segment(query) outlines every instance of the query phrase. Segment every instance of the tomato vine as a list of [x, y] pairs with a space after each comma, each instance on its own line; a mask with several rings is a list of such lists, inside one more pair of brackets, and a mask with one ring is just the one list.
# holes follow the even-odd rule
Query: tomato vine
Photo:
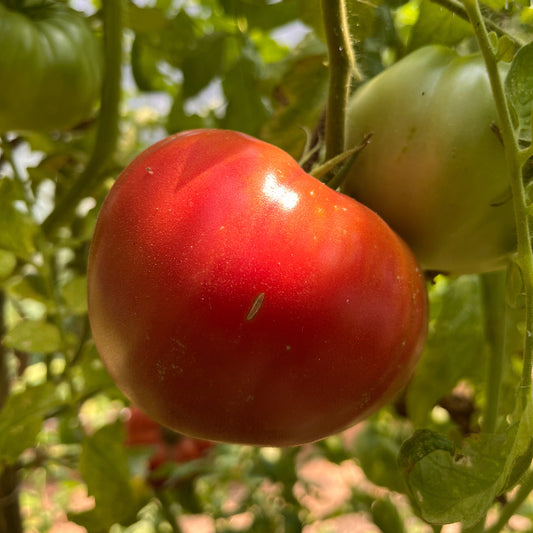
[[89, 195], [97, 187], [116, 148], [119, 130], [119, 113], [121, 94], [122, 33], [124, 22], [124, 0], [109, 0], [102, 3], [104, 65], [104, 73], [101, 96], [101, 102], [95, 143], [89, 160], [84, 170], [73, 185], [63, 197], [59, 199], [54, 210], [43, 223], [42, 227], [46, 234], [52, 233], [63, 223], [67, 222], [78, 203], [82, 198]]

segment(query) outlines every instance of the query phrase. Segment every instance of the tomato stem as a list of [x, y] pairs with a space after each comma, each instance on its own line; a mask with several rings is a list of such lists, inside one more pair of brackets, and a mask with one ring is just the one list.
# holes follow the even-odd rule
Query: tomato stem
[[329, 82], [326, 121], [326, 159], [330, 159], [345, 151], [345, 135], [346, 111], [352, 78], [359, 82], [361, 77], [357, 68], [354, 52], [352, 46], [347, 18], [345, 0], [322, 0], [322, 14], [328, 50], [329, 74]]
[[533, 489], [533, 471], [529, 471], [524, 477], [520, 487], [512, 500], [508, 501], [501, 511], [500, 515], [495, 523], [485, 530], [485, 533], [498, 533], [502, 531], [507, 523], [528, 497]]
[[[18, 470], [16, 466], [4, 464], [0, 468], [0, 533], [22, 533], [23, 529], [20, 513], [18, 493]], [[0, 412], [7, 401], [10, 386], [7, 362], [7, 354], [4, 345], [1, 341], [5, 333], [5, 292], [0, 289]]]
[[533, 363], [533, 256], [528, 219], [528, 210], [526, 193], [522, 177], [522, 160], [517, 137], [514, 131], [509, 104], [507, 100], [495, 57], [477, 0], [464, 0], [464, 4], [475, 32], [477, 40], [485, 61], [500, 122], [500, 130], [504, 146], [513, 198], [517, 238], [517, 255], [516, 260], [521, 270], [524, 285], [526, 304], [526, 320], [523, 367], [520, 388], [520, 399], [524, 408], [529, 399], [531, 391], [531, 375]]
[[122, 38], [122, 34], [124, 11], [123, 0], [108, 0], [102, 3], [102, 14], [104, 35], [103, 42], [103, 53], [105, 60], [103, 82], [101, 94], [101, 104], [95, 142], [89, 162], [84, 170], [72, 187], [58, 202], [55, 208], [42, 225], [45, 234], [50, 234], [69, 219], [80, 200], [89, 195], [99, 185], [103, 172], [115, 150], [118, 138], [119, 118], [119, 111], [121, 88]]
[[500, 392], [505, 352], [504, 345], [506, 314], [505, 296], [506, 284], [506, 278], [505, 271], [492, 272], [481, 276], [482, 289], [485, 319], [485, 334], [489, 345], [490, 353], [488, 374], [486, 390], [486, 401], [483, 411], [482, 428], [485, 433], [492, 433], [496, 431], [499, 411]]

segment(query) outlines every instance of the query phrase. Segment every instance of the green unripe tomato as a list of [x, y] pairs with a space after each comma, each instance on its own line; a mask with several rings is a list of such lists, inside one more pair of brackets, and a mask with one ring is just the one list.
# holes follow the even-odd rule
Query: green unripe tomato
[[455, 51], [442, 46], [432, 45], [420, 49], [405, 57], [360, 88], [352, 98], [349, 105], [347, 139], [350, 147], [359, 144], [366, 133], [373, 133], [370, 142], [353, 164], [343, 190], [378, 213], [406, 241], [425, 270], [457, 274], [490, 271], [504, 267], [516, 246], [514, 215], [503, 145], [493, 127], [499, 122], [484, 62], [479, 54], [461, 57]]
[[101, 85], [102, 65], [101, 51], [97, 39], [81, 15], [64, 5], [47, 2], [34, 3], [21, 6], [18, 10], [10, 9], [0, 2], [0, 132], [15, 130], [28, 130], [43, 131], [68, 129], [89, 116], [98, 97]]

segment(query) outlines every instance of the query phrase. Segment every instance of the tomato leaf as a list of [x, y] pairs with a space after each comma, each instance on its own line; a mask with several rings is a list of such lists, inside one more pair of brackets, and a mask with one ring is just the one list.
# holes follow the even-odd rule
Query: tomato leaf
[[426, 430], [418, 432], [402, 446], [399, 462], [406, 475], [406, 479], [413, 499], [417, 505], [423, 518], [429, 522], [442, 524], [462, 521], [464, 527], [470, 527], [482, 518], [497, 494], [497, 483], [509, 444], [500, 436], [478, 435], [468, 438], [460, 451], [456, 450], [452, 442], [447, 440], [444, 436]]
[[193, 96], [209, 84], [212, 79], [222, 73], [224, 65], [224, 58], [226, 42], [228, 35], [222, 32], [219, 32], [207, 35], [196, 42], [194, 46], [184, 57], [181, 67], [184, 76], [183, 87], [183, 97], [186, 98]]
[[16, 203], [22, 200], [14, 181], [8, 178], [4, 178], [0, 180], [0, 248], [13, 252], [22, 258], [28, 258], [34, 250], [33, 238], [37, 232], [37, 228], [30, 215], [18, 207]]
[[445, 278], [438, 278], [435, 286], [430, 289], [430, 324], [427, 342], [413, 379], [408, 389], [406, 398], [407, 410], [415, 425], [421, 426], [426, 422], [435, 403], [454, 388], [458, 381], [474, 372], [478, 373], [483, 372], [486, 350], [481, 299], [481, 288], [478, 276], [461, 276], [455, 282]]
[[15, 325], [6, 335], [4, 341], [6, 346], [26, 352], [32, 352], [49, 353], [60, 350], [62, 344], [60, 331], [56, 325], [43, 321], [23, 320]]
[[419, 17], [412, 30], [409, 43], [408, 49], [413, 50], [430, 43], [437, 43], [447, 45], [453, 45], [457, 44], [465, 38], [472, 35], [472, 29], [469, 23], [442, 7], [428, 0], [423, 0], [420, 6]]
[[169, 22], [165, 14], [161, 9], [148, 7], [140, 7], [131, 1], [128, 5], [127, 14], [127, 24], [130, 29], [137, 33], [148, 32], [158, 32], [168, 26]]
[[250, 134], [256, 134], [269, 116], [268, 112], [259, 89], [261, 73], [261, 59], [252, 46], [248, 45], [243, 48], [241, 55], [227, 72], [222, 85], [228, 103], [225, 117], [222, 123], [223, 128], [239, 131]]
[[79, 275], [73, 278], [66, 283], [62, 290], [62, 295], [66, 303], [72, 312], [82, 314], [87, 312], [87, 296], [86, 298], [87, 283], [86, 276]]
[[261, 134], [262, 138], [268, 141], [276, 139], [276, 144], [288, 152], [294, 157], [299, 158], [304, 147], [306, 139], [303, 128], [314, 129], [324, 108], [327, 95], [328, 79], [328, 72], [324, 62], [326, 52], [322, 43], [310, 35], [282, 62], [278, 66], [280, 74], [273, 96], [275, 110], [273, 116], [266, 125]]
[[8, 278], [16, 267], [17, 261], [16, 255], [14, 253], [4, 250], [0, 249], [0, 280]]
[[298, 14], [297, 7], [297, 0], [286, 0], [282, 2], [273, 3], [266, 0], [221, 0], [220, 3], [227, 15], [233, 18], [242, 18], [247, 20], [249, 26], [265, 30], [269, 30], [287, 23], [296, 18]]
[[95, 498], [95, 507], [89, 511], [70, 515], [70, 519], [83, 526], [89, 531], [108, 531], [113, 524], [123, 522], [135, 516], [137, 506], [130, 481], [130, 474], [127, 458], [122, 443], [124, 439], [122, 424], [118, 422], [112, 425], [105, 426], [92, 435], [86, 435], [83, 441], [80, 459], [80, 471], [88, 489], [88, 494]]
[[533, 99], [533, 43], [529, 43], [518, 51], [513, 60], [505, 81], [505, 86], [507, 95], [518, 117], [521, 129], [524, 135], [527, 139], [531, 140], [531, 118]]
[[33, 446], [40, 430], [45, 416], [49, 411], [61, 404], [61, 400], [57, 394], [57, 387], [49, 381], [38, 386], [28, 387], [22, 391], [11, 394], [0, 413], [0, 462], [14, 463], [22, 452], [28, 448]]
[[479, 521], [486, 513], [493, 503], [495, 497], [513, 487], [529, 467], [533, 454], [531, 435], [533, 430], [532, 403], [530, 398], [528, 404], [523, 412], [519, 422], [512, 425], [503, 433], [471, 435], [465, 439], [461, 448], [456, 448], [452, 442], [442, 435], [428, 430], [417, 431], [400, 449], [399, 463], [404, 472], [411, 495], [423, 518], [429, 522], [441, 524], [457, 522], [462, 522], [464, 527], [470, 527]]

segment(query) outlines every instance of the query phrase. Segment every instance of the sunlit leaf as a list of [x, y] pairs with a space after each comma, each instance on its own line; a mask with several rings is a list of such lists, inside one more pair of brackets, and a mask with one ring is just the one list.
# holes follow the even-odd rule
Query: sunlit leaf
[[26, 352], [50, 353], [60, 350], [62, 345], [60, 331], [56, 325], [43, 321], [22, 320], [18, 323], [6, 334], [4, 342], [6, 346]]
[[84, 437], [80, 459], [80, 472], [87, 486], [88, 494], [95, 498], [95, 507], [83, 513], [71, 514], [70, 518], [91, 531], [107, 531], [115, 523], [119, 523], [135, 515], [138, 503], [135, 498], [130, 481], [130, 475], [127, 457], [124, 453], [123, 442], [123, 424], [118, 423], [111, 425], [105, 426], [93, 434]]
[[446, 45], [454, 45], [473, 34], [470, 24], [461, 18], [439, 5], [428, 0], [422, 0], [420, 7], [419, 16], [417, 21], [412, 29], [409, 44], [409, 49], [414, 50], [427, 44], [434, 43]]
[[531, 117], [533, 102], [533, 43], [530, 43], [519, 50], [513, 60], [505, 81], [506, 92], [510, 100], [519, 119], [521, 128], [526, 138], [531, 139]]
[[478, 276], [463, 276], [454, 281], [441, 277], [430, 291], [430, 309], [431, 313], [428, 337], [424, 351], [406, 395], [407, 410], [415, 425], [423, 425], [436, 402], [452, 390], [460, 379], [470, 374], [472, 369], [483, 373], [487, 353], [485, 340], [481, 296], [481, 285]]
[[5, 405], [0, 412], [0, 462], [5, 461], [9, 463], [14, 463], [22, 452], [35, 444], [36, 438], [41, 428], [44, 417], [49, 411], [62, 403], [56, 393], [56, 386], [49, 382], [38, 386], [27, 388], [20, 392], [13, 393], [9, 396]]
[[37, 227], [31, 216], [24, 212], [22, 205], [17, 205], [16, 202], [22, 202], [23, 200], [13, 180], [6, 178], [0, 179], [0, 248], [11, 251], [23, 258], [28, 258], [34, 250], [33, 238], [37, 231]]

